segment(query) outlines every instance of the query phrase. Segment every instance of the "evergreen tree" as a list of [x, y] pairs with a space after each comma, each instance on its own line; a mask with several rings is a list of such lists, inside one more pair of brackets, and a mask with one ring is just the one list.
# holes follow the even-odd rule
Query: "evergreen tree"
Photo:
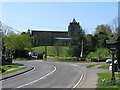
[[[76, 30], [75, 29], [75, 33], [74, 36], [72, 36], [69, 42], [69, 52], [67, 52], [71, 55], [69, 56], [76, 57], [80, 57], [81, 50], [82, 42], [82, 41], [85, 42], [85, 33], [81, 26], [80, 27], [80, 28]], [[83, 50], [83, 52], [84, 52], [84, 51]]]

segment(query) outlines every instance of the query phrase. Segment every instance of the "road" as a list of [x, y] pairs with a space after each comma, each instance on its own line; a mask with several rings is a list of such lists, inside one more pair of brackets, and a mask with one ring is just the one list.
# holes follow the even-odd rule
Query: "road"
[[82, 78], [83, 76], [84, 67], [89, 64], [87, 63], [67, 63], [51, 62], [47, 62], [39, 60], [33, 60], [31, 61], [22, 61], [18, 62], [17, 60], [17, 64], [18, 63], [34, 66], [35, 68], [33, 70], [28, 72], [12, 78], [5, 80], [2, 81], [2, 88], [75, 88]]

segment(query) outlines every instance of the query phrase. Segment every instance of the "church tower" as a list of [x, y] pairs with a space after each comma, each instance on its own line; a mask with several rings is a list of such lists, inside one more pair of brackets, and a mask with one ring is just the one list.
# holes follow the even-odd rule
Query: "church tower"
[[80, 26], [78, 21], [77, 23], [75, 19], [73, 19], [72, 23], [71, 21], [68, 27], [68, 37], [70, 38], [75, 36], [75, 31], [80, 29]]

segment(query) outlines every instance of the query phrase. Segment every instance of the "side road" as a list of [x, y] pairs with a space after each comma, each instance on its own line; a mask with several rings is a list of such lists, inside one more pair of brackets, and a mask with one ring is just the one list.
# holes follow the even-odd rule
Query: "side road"
[[[26, 66], [24, 67], [28, 67], [27, 68], [19, 71], [8, 74], [4, 75], [3, 74], [1, 79], [0, 77], [0, 81], [3, 80], [16, 76], [22, 74], [31, 70], [35, 68], [32, 66]], [[18, 69], [20, 68], [15, 68]]]
[[99, 77], [98, 77], [97, 73], [111, 73], [111, 71], [107, 69], [98, 69], [99, 66], [101, 66], [101, 65], [97, 65], [97, 66], [90, 68], [85, 69], [84, 76], [81, 82], [77, 87], [78, 88], [95, 88], [93, 89], [97, 88], [97, 84], [98, 80]]

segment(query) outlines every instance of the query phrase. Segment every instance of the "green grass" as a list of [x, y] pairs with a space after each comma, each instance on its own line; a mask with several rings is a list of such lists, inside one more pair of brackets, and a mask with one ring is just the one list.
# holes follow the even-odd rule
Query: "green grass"
[[[70, 49], [69, 48], [68, 46], [60, 46], [61, 48], [60, 57], [64, 57], [68, 56], [68, 52], [66, 52]], [[47, 55], [50, 56], [56, 56], [55, 49], [55, 47], [53, 46], [47, 46]], [[41, 46], [37, 47], [34, 47], [33, 50], [35, 53], [40, 53], [41, 51], [41, 53], [44, 52], [45, 52], [45, 46]]]
[[0, 67], [6, 71], [6, 72], [0, 73], [0, 77], [2, 75], [4, 75], [15, 72], [22, 70], [28, 67], [22, 67], [22, 68], [10, 71], [7, 71], [8, 70], [10, 69], [19, 67], [21, 65], [4, 65]]
[[21, 65], [5, 65], [1, 66], [2, 69], [7, 70], [14, 68], [16, 68], [20, 66]]
[[97, 68], [104, 69], [109, 69], [109, 64], [105, 64], [107, 65], [103, 65]]
[[92, 64], [94, 65], [89, 65], [85, 67], [87, 68], [91, 68], [97, 65], [100, 65], [98, 64]]
[[28, 61], [32, 59], [27, 58], [18, 58], [14, 60], [19, 61]]
[[3, 75], [9, 74], [15, 72], [28, 68], [26, 67], [22, 67], [22, 68], [14, 70], [1, 73], [0, 72], [0, 76]]
[[[110, 85], [103, 85], [102, 82], [106, 80], [111, 80], [111, 75], [112, 77], [111, 73], [98, 73], [99, 78], [98, 81], [97, 88], [117, 88], [119, 87], [120, 89], [120, 86], [116, 85], [112, 85], [114, 86]], [[120, 74], [115, 74], [116, 79], [119, 80], [120, 80]], [[100, 89], [98, 89], [98, 90], [99, 90]]]
[[94, 52], [90, 52], [87, 56], [87, 58], [93, 57], [94, 58], [98, 58], [98, 53], [100, 53], [100, 57], [103, 58], [110, 58], [111, 56], [111, 54], [109, 54], [109, 50], [106, 48], [96, 48], [98, 49]]

